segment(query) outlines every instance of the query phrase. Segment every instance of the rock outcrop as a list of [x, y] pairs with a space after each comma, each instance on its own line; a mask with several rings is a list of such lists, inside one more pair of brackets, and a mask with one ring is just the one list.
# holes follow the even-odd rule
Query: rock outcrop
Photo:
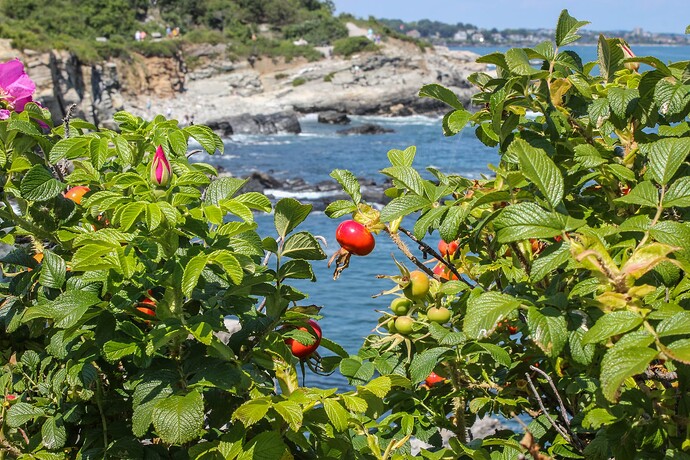
[[317, 120], [319, 123], [345, 125], [351, 122], [350, 118], [348, 117], [346, 113], [329, 110], [318, 114]]
[[127, 61], [116, 59], [95, 64], [83, 64], [72, 54], [62, 51], [47, 53], [19, 52], [10, 48], [8, 41], [0, 41], [0, 58], [20, 57], [27, 65], [27, 70], [38, 86], [37, 99], [50, 108], [56, 119], [63, 118], [71, 104], [77, 104], [78, 115], [98, 124], [106, 123], [117, 110], [125, 109], [150, 120], [157, 113], [186, 122], [210, 124], [222, 134], [253, 133], [300, 132], [299, 124], [293, 114], [275, 118], [274, 114], [326, 113], [335, 112], [340, 115], [324, 115], [335, 123], [347, 120], [341, 114], [403, 116], [444, 111], [447, 107], [433, 99], [417, 97], [419, 90], [424, 84], [439, 83], [452, 89], [467, 106], [472, 93], [467, 78], [471, 73], [486, 69], [485, 65], [475, 63], [476, 55], [470, 52], [452, 51], [442, 47], [420, 51], [416, 45], [389, 38], [377, 52], [354, 55], [347, 59], [330, 56], [316, 62], [308, 62], [300, 58], [287, 62], [281, 59], [259, 58], [250, 61], [233, 57], [225, 46], [205, 44], [188, 46], [180, 55], [168, 58], [135, 56]]
[[386, 128], [379, 125], [366, 123], [362, 125], [342, 130], [335, 131], [337, 134], [344, 135], [353, 135], [351, 134], [360, 135], [368, 135], [389, 133], [393, 133], [395, 131], [392, 129]]

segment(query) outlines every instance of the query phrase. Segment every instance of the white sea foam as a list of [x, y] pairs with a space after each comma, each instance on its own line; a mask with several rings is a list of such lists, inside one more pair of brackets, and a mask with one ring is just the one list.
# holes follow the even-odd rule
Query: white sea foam
[[307, 190], [303, 191], [293, 191], [273, 189], [267, 189], [263, 192], [278, 199], [287, 198], [291, 198], [309, 200], [317, 200], [323, 198], [336, 196], [343, 193], [337, 190], [329, 191], [311, 191]]

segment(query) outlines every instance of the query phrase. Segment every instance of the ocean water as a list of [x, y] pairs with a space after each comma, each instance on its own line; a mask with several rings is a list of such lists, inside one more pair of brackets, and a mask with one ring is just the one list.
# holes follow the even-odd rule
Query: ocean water
[[[358, 176], [381, 183], [384, 177], [377, 172], [389, 165], [386, 154], [391, 149], [404, 149], [411, 145], [417, 146], [417, 154], [414, 164], [420, 171], [429, 166], [434, 166], [445, 172], [456, 172], [473, 178], [490, 173], [487, 164], [499, 162], [497, 152], [481, 144], [469, 129], [454, 137], [447, 138], [442, 135], [440, 118], [418, 116], [399, 118], [371, 117], [353, 117], [352, 126], [369, 121], [393, 129], [394, 133], [376, 135], [342, 136], [335, 132], [343, 127], [318, 124], [315, 115], [301, 119], [303, 133], [298, 135], [236, 136], [226, 140], [226, 153], [222, 156], [197, 155], [195, 159], [217, 165], [237, 176], [244, 176], [255, 171], [265, 172], [281, 179], [303, 178], [309, 185], [332, 180], [328, 175], [335, 168], [348, 169]], [[300, 281], [294, 284], [311, 296], [302, 303], [322, 306], [323, 318], [320, 322], [325, 336], [337, 342], [351, 353], [356, 353], [367, 335], [371, 333], [380, 315], [376, 310], [386, 310], [392, 297], [384, 296], [375, 299], [371, 297], [394, 286], [390, 280], [375, 278], [379, 274], [397, 274], [392, 257], [394, 253], [399, 260], [405, 259], [386, 235], [382, 234], [377, 237], [375, 250], [366, 257], [353, 256], [350, 266], [336, 282], [326, 260], [313, 262], [317, 283]], [[315, 212], [299, 227], [325, 237], [328, 243], [326, 251], [329, 258], [338, 248], [334, 236], [336, 227], [342, 219], [332, 221], [321, 212]], [[664, 61], [690, 59], [690, 47], [643, 47]], [[317, 376], [308, 372], [306, 384], [313, 386], [347, 388], [347, 380], [337, 373], [330, 376]], [[262, 236], [275, 236], [272, 215], [258, 215], [256, 219]], [[596, 57], [596, 47], [578, 47], [585, 61]], [[291, 193], [284, 194], [300, 199], [314, 199], [320, 192]], [[438, 235], [427, 236], [427, 242], [434, 247], [438, 241]], [[403, 221], [403, 226], [413, 227], [413, 220]], [[479, 53], [492, 51], [485, 48], [473, 49]], [[410, 249], [417, 250], [412, 243]]]

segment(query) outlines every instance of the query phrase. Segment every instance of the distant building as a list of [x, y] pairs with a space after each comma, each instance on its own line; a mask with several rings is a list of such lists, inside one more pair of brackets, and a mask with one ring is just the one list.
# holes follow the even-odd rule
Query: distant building
[[501, 33], [493, 33], [491, 36], [494, 42], [500, 43], [506, 41]]
[[479, 33], [474, 33], [471, 37], [472, 41], [482, 43], [485, 41], [483, 34]]
[[421, 38], [421, 34], [418, 30], [414, 29], [409, 31], [406, 33], [407, 36], [412, 38], [417, 39]]
[[468, 36], [467, 32], [463, 31], [458, 31], [454, 34], [453, 39], [456, 41], [466, 41], [468, 37]]

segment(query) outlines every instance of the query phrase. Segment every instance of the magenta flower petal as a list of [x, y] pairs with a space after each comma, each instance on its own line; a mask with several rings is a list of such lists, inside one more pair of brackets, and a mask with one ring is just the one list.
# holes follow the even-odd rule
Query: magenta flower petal
[[20, 60], [15, 58], [15, 59], [9, 61], [4, 63], [0, 63], [0, 87], [6, 88], [22, 77], [25, 73], [23, 64]]
[[167, 186], [171, 177], [171, 169], [170, 164], [161, 146], [159, 145], [151, 163], [150, 176], [151, 181], [156, 185], [161, 186]]
[[6, 109], [0, 109], [0, 120], [4, 120], [9, 118], [10, 116], [10, 111]]
[[4, 101], [8, 109], [13, 109], [17, 112], [23, 111], [26, 104], [32, 100], [32, 96], [36, 89], [35, 83], [31, 79], [25, 72], [23, 63], [17, 59], [15, 59], [4, 63], [0, 63], [0, 99]]

